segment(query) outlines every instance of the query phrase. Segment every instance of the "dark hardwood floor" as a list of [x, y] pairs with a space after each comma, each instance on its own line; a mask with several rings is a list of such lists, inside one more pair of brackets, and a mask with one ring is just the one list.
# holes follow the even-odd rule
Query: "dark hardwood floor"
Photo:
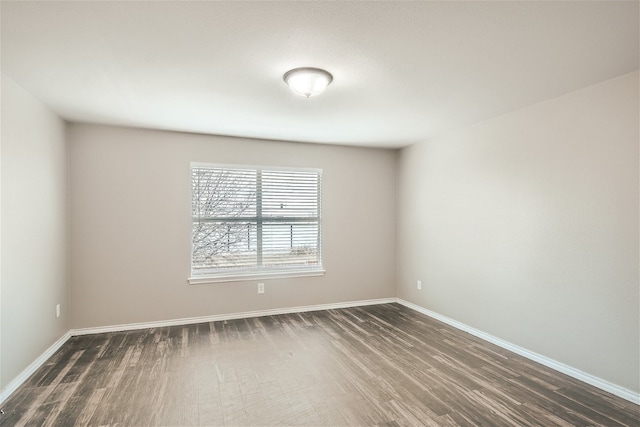
[[6, 413], [0, 416], [0, 425], [105, 426], [308, 425], [556, 426], [640, 426], [640, 407], [502, 349], [397, 304], [382, 305], [255, 318], [73, 337], [2, 405]]

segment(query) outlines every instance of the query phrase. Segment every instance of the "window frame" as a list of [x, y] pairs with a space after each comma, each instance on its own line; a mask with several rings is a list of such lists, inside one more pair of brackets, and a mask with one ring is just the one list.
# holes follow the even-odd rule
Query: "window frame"
[[[321, 276], [325, 274], [322, 253], [322, 186], [323, 170], [318, 168], [308, 168], [219, 163], [191, 162], [189, 170], [190, 188], [190, 210], [190, 274], [188, 280], [189, 284], [200, 284], [284, 278]], [[317, 242], [318, 264], [313, 266], [307, 266], [296, 268], [266, 268], [258, 265], [254, 268], [249, 268], [229, 270], [218, 273], [194, 274], [193, 267], [193, 241], [194, 235], [193, 228], [194, 222], [193, 211], [193, 187], [191, 181], [194, 168], [212, 168], [238, 170], [242, 169], [255, 171], [258, 179], [256, 186], [256, 228], [261, 221], [262, 215], [261, 199], [262, 171], [306, 172], [317, 173], [318, 183], [317, 208], [318, 212], [317, 220], [318, 232]], [[271, 217], [267, 222], [275, 222], [291, 220], [299, 221], [303, 217]], [[262, 243], [257, 243], [258, 247], [262, 247]]]

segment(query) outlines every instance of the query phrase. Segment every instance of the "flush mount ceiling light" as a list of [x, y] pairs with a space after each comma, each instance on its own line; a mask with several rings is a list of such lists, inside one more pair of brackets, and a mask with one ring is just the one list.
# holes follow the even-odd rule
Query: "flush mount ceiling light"
[[328, 85], [332, 82], [333, 78], [330, 73], [322, 69], [316, 68], [304, 67], [290, 70], [285, 73], [283, 77], [285, 82], [287, 83], [293, 92], [302, 96], [309, 97], [319, 94], [325, 90]]

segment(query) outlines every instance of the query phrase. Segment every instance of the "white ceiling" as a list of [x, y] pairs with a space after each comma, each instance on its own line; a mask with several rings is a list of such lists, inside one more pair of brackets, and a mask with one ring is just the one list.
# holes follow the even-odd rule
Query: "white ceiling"
[[[2, 71], [67, 120], [213, 134], [325, 143], [387, 147], [399, 147], [639, 69], [639, 1], [432, 2], [118, 2], [1, 2], [1, 61]], [[292, 94], [281, 79], [286, 70], [302, 66], [321, 67], [331, 72], [335, 79], [324, 94], [308, 99]]]

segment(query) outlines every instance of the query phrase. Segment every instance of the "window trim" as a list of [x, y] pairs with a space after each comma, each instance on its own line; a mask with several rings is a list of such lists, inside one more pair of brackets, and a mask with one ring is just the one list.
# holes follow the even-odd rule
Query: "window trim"
[[189, 284], [194, 285], [213, 283], [248, 281], [259, 280], [278, 279], [302, 277], [313, 277], [322, 276], [327, 272], [323, 269], [300, 269], [298, 270], [271, 272], [261, 272], [242, 274], [208, 275], [207, 276], [189, 277], [188, 280]]
[[[263, 170], [272, 171], [308, 172], [317, 173], [319, 178], [318, 207], [318, 214], [317, 221], [319, 229], [317, 244], [318, 258], [320, 263], [316, 266], [283, 268], [279, 270], [270, 270], [260, 266], [239, 270], [193, 276], [191, 268], [193, 252], [192, 244], [193, 234], [190, 232], [190, 274], [187, 280], [190, 285], [259, 280], [302, 277], [314, 277], [323, 276], [326, 272], [323, 265], [322, 248], [322, 185], [323, 170], [319, 168], [289, 167], [239, 164], [196, 162], [190, 162], [190, 176], [193, 168], [214, 168], [247, 169], [255, 170], [260, 175]], [[190, 201], [193, 202], [192, 188], [190, 183]], [[190, 213], [190, 231], [193, 225], [193, 219]], [[261, 203], [259, 194], [256, 199], [257, 204]], [[259, 209], [256, 215], [261, 215]]]

